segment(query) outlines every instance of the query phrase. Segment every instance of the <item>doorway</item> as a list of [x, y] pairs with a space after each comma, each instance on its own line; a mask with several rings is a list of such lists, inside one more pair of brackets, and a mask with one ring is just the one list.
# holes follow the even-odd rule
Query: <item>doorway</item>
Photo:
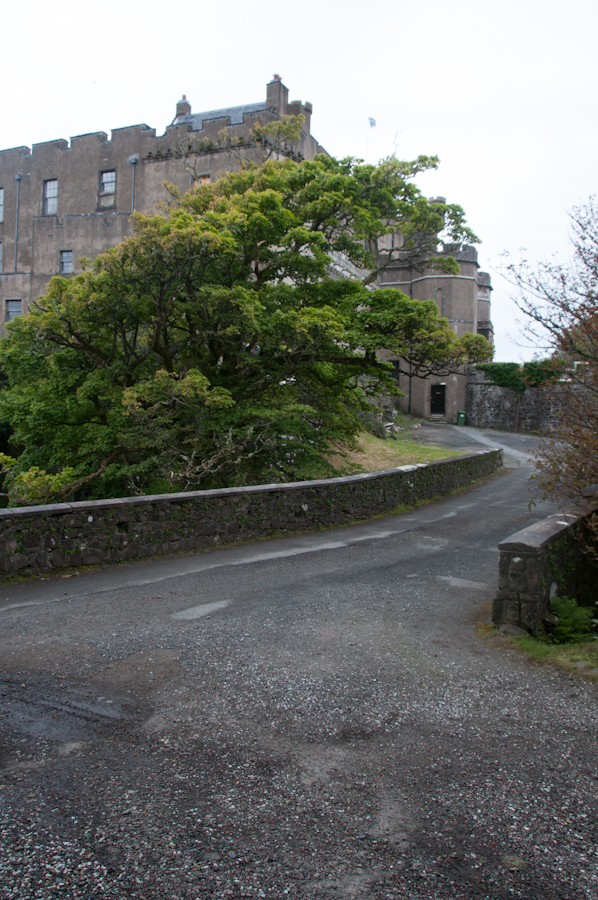
[[431, 415], [445, 415], [446, 391], [446, 384], [437, 384], [431, 386], [431, 404], [430, 411]]

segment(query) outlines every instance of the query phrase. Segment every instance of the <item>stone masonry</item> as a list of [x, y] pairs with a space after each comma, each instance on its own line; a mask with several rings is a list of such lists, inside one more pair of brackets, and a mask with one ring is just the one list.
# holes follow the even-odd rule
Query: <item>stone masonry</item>
[[562, 408], [561, 390], [558, 385], [528, 388], [520, 398], [514, 390], [484, 382], [484, 373], [479, 371], [471, 375], [468, 383], [465, 408], [467, 424], [478, 428], [492, 428], [497, 430], [513, 432], [533, 432], [543, 434], [549, 433], [557, 427], [560, 412]]
[[303, 115], [303, 129], [300, 137], [277, 153], [300, 161], [325, 151], [310, 133], [312, 104], [290, 101], [286, 87], [276, 75], [266, 88], [266, 96], [261, 102], [194, 114], [186, 97], [177, 103], [175, 117], [162, 136], [145, 123], [114, 129], [110, 137], [103, 131], [35, 144], [0, 150], [0, 327], [17, 315], [26, 313], [31, 302], [43, 294], [50, 278], [55, 275], [71, 276], [81, 271], [80, 258], [93, 258], [122, 241], [133, 232], [132, 211], [155, 213], [157, 203], [171, 199], [164, 183], [172, 183], [184, 194], [193, 184], [213, 181], [226, 172], [238, 169], [242, 164], [263, 161], [264, 153], [250, 138], [255, 125], [267, 126], [288, 115]]
[[511, 536], [499, 544], [500, 555], [498, 592], [493, 605], [493, 622], [497, 625], [513, 625], [534, 634], [542, 630], [548, 619], [550, 599], [557, 594], [574, 597], [583, 605], [598, 600], [596, 569], [579, 549], [578, 535], [589, 510], [573, 510], [554, 514]]
[[490, 450], [425, 464], [404, 466], [390, 470], [327, 480], [81, 502], [0, 510], [0, 575], [29, 575], [66, 567], [88, 565], [212, 548], [239, 541], [329, 527], [392, 512], [400, 506], [444, 495], [498, 469], [502, 464], [502, 450]]

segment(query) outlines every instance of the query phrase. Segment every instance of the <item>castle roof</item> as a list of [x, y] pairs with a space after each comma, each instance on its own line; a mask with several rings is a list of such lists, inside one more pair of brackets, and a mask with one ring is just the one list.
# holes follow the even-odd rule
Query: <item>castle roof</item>
[[176, 117], [173, 123], [175, 125], [186, 124], [191, 125], [194, 131], [198, 131], [203, 130], [203, 122], [226, 117], [230, 117], [230, 125], [239, 125], [243, 124], [243, 118], [244, 114], [253, 114], [266, 111], [266, 106], [264, 101], [257, 103], [197, 113], [190, 113], [186, 115]]

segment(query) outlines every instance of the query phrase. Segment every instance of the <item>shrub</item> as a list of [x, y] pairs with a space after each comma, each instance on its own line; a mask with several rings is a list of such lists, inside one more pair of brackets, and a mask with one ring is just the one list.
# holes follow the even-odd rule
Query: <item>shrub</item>
[[553, 643], [573, 643], [585, 641], [591, 639], [594, 623], [594, 609], [579, 606], [574, 598], [554, 596], [551, 601], [550, 606], [551, 612], [558, 618], [558, 624], [550, 636]]
[[373, 413], [367, 410], [363, 410], [358, 413], [358, 418], [365, 430], [376, 437], [384, 440], [388, 438], [388, 434], [381, 420]]

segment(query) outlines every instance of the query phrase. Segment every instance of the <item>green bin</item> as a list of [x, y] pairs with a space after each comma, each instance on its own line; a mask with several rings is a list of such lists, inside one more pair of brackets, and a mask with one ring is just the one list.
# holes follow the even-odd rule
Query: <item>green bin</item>
[[466, 413], [463, 411], [459, 411], [457, 417], [457, 425], [460, 426], [464, 426], [465, 424], [466, 417]]

